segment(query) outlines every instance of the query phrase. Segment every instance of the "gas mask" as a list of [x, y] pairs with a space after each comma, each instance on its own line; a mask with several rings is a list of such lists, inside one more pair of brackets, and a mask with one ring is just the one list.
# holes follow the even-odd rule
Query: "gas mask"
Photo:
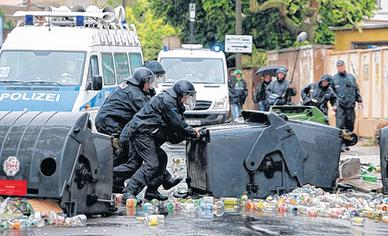
[[189, 111], [194, 110], [194, 109], [196, 105], [196, 92], [191, 92], [184, 95], [185, 96], [188, 98], [183, 102], [183, 104], [185, 108], [185, 109]]

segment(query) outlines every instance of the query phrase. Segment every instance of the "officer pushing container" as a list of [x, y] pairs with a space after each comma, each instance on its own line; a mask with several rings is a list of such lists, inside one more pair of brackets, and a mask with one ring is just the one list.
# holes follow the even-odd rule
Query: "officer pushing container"
[[[178, 80], [173, 86], [154, 97], [139, 111], [127, 125], [129, 128], [130, 143], [134, 150], [133, 154], [137, 157], [132, 159], [142, 158], [143, 164], [129, 180], [127, 185], [124, 190], [123, 200], [130, 198], [134, 198], [146, 185], [150, 185], [154, 181], [162, 176], [167, 163], [167, 156], [161, 146], [168, 138], [172, 130], [176, 133], [176, 138], [187, 139], [200, 137], [199, 131], [190, 126], [184, 121], [183, 114], [186, 109], [192, 110], [195, 106], [195, 98], [196, 92], [194, 87], [188, 80]], [[160, 197], [160, 193], [154, 188], [154, 198]]]
[[328, 114], [328, 108], [327, 104], [329, 101], [332, 106], [333, 111], [336, 111], [336, 95], [330, 85], [332, 79], [331, 75], [327, 74], [323, 75], [318, 83], [312, 83], [308, 85], [301, 90], [301, 96], [303, 101], [303, 105], [310, 106], [315, 106], [327, 116]]
[[[338, 60], [336, 63], [337, 69], [337, 73], [333, 77], [333, 87], [335, 94], [336, 92], [338, 107], [337, 105], [336, 118], [336, 124], [337, 128], [341, 129], [345, 129], [353, 133], [354, 128], [355, 116], [355, 103], [358, 102], [359, 109], [363, 109], [362, 99], [356, 78], [351, 74], [346, 72], [345, 62], [342, 60]], [[341, 148], [342, 151], [349, 150], [349, 147], [344, 143]]]

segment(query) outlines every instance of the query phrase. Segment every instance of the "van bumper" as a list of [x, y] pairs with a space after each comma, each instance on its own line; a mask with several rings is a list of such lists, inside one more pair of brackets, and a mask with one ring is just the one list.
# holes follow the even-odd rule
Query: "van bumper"
[[184, 115], [186, 121], [189, 125], [194, 126], [204, 126], [217, 124], [221, 124], [225, 122], [227, 116], [227, 112], [219, 113], [189, 113], [185, 112]]

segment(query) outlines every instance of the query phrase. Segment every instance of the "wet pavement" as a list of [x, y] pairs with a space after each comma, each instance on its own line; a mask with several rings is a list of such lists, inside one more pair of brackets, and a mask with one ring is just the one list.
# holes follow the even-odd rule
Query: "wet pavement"
[[167, 216], [164, 224], [160, 224], [156, 226], [148, 226], [142, 223], [138, 223], [134, 216], [116, 216], [101, 218], [92, 218], [88, 220], [87, 226], [70, 228], [49, 226], [42, 228], [37, 228], [26, 230], [17, 230], [5, 232], [3, 235], [90, 235], [155, 235], [213, 235], [217, 236], [226, 235], [388, 235], [388, 224], [367, 220], [363, 226], [355, 226], [350, 224], [349, 221], [327, 218], [307, 217], [296, 216], [262, 215], [255, 213], [250, 215], [233, 213], [228, 213], [221, 217], [191, 217], [183, 215]]
[[[388, 235], [388, 224], [370, 219], [366, 219], [363, 226], [352, 225], [348, 220], [318, 217], [294, 216], [290, 213], [282, 215], [275, 213], [265, 213], [257, 211], [252, 211], [248, 212], [244, 211], [240, 212], [234, 210], [226, 211], [224, 215], [219, 218], [211, 213], [198, 215], [179, 212], [165, 217], [164, 223], [160, 223], [156, 226], [148, 226], [135, 218], [143, 213], [142, 212], [128, 211], [125, 207], [121, 207], [113, 216], [107, 217], [97, 217], [89, 218], [86, 226], [82, 227], [71, 227], [73, 228], [49, 226], [42, 228], [35, 228], [23, 230], [4, 231], [3, 235], [108, 235], [225, 235]], [[179, 146], [165, 146], [169, 156], [169, 161], [168, 168], [173, 175], [178, 176], [186, 176], [185, 151], [185, 147], [181, 145]], [[342, 156], [358, 156], [362, 161], [367, 162], [373, 161], [375, 163], [379, 163], [378, 149], [375, 147], [356, 147]], [[188, 187], [183, 182], [175, 190], [182, 190]], [[171, 195], [171, 193], [163, 192]]]

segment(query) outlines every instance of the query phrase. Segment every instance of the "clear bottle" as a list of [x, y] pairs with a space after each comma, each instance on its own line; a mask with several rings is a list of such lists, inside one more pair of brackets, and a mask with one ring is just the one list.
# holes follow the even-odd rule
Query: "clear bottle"
[[223, 216], [225, 212], [224, 208], [225, 206], [224, 207], [224, 202], [220, 200], [217, 200], [214, 204], [213, 210], [214, 212], [214, 216], [215, 214], [218, 218], [219, 217]]
[[58, 216], [57, 215], [54, 211], [51, 211], [48, 216], [47, 221], [48, 219], [48, 224], [52, 225], [55, 224]]
[[73, 226], [85, 226], [87, 222], [87, 218], [86, 216], [81, 214], [82, 215], [77, 215], [71, 218], [70, 225]]
[[32, 225], [31, 221], [30, 221], [26, 219], [22, 219], [21, 221], [20, 219], [20, 228], [28, 228], [32, 227]]
[[151, 203], [147, 202], [148, 203], [144, 203], [142, 207], [143, 207], [143, 210], [144, 214], [152, 214], [154, 209], [153, 210], [153, 205]]

